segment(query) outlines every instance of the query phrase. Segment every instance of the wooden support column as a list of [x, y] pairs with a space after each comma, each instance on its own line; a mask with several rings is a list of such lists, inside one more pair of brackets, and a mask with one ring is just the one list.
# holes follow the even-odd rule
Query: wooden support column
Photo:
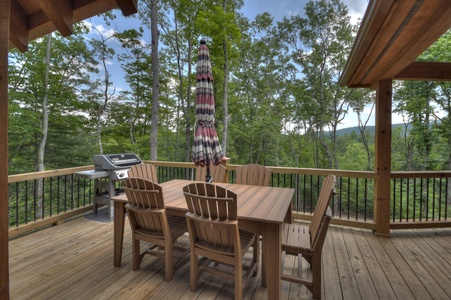
[[0, 188], [0, 275], [0, 299], [9, 299], [9, 262], [8, 239], [9, 214], [8, 213], [8, 124], [8, 55], [10, 23], [10, 12], [11, 0], [0, 0]]
[[391, 156], [392, 116], [392, 79], [387, 79], [378, 81], [376, 89], [376, 109], [375, 132], [375, 167], [377, 174], [375, 182], [374, 215], [374, 219], [376, 227], [375, 232], [378, 235], [390, 236], [390, 212]]

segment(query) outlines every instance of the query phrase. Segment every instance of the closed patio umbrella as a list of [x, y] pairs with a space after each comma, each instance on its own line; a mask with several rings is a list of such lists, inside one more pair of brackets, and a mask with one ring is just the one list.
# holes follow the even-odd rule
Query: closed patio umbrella
[[211, 164], [216, 165], [220, 164], [224, 156], [214, 124], [215, 120], [215, 104], [212, 85], [213, 79], [212, 70], [209, 53], [205, 40], [201, 40], [198, 55], [198, 59], [196, 71], [196, 126], [194, 136], [194, 143], [192, 149], [192, 159], [196, 166], [207, 167], [207, 172], [206, 181], [211, 183], [211, 178], [209, 168]]

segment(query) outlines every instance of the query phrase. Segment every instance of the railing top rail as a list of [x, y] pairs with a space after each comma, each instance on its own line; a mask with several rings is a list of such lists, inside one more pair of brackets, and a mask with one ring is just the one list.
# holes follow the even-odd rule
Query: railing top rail
[[391, 178], [451, 178], [451, 171], [392, 171], [391, 174]]
[[69, 175], [79, 171], [85, 171], [94, 169], [94, 165], [89, 165], [91, 166], [86, 166], [78, 167], [53, 170], [39, 172], [27, 173], [11, 175], [8, 176], [8, 183], [12, 183], [38, 179], [51, 177], [58, 176]]
[[[376, 178], [377, 173], [370, 171], [339, 170], [331, 169], [300, 168], [284, 167], [266, 166], [271, 169], [273, 173], [290, 174], [301, 174], [322, 176], [326, 176], [330, 174], [333, 174], [337, 176], [346, 177], [372, 178]], [[178, 162], [156, 161], [144, 161], [147, 163], [151, 163], [157, 166], [172, 167], [195, 168], [194, 164], [190, 162]], [[230, 171], [234, 171], [240, 165], [234, 164], [226, 164], [226, 169]]]
[[[274, 173], [287, 174], [297, 174], [319, 176], [326, 176], [329, 174], [333, 174], [339, 177], [368, 178], [377, 178], [377, 172], [367, 171], [344, 170], [326, 169], [304, 168], [280, 167], [268, 166]], [[94, 170], [94, 165], [85, 166], [38, 172], [10, 175], [8, 177], [8, 183], [12, 183], [58, 176], [69, 175], [79, 171]], [[391, 178], [451, 178], [451, 171], [395, 171], [391, 173]], [[151, 161], [147, 159], [146, 163], [151, 163], [157, 166], [168, 167], [191, 168], [195, 168], [194, 163], [190, 162]], [[227, 164], [226, 167], [228, 171], [233, 171], [240, 165], [232, 164]]]

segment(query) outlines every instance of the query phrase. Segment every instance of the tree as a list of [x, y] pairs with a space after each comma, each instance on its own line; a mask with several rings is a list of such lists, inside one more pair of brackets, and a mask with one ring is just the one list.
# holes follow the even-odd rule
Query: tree
[[[311, 117], [310, 126], [316, 137], [326, 158], [325, 168], [338, 168], [338, 161], [336, 155], [336, 133], [338, 124], [342, 121], [348, 111], [352, 90], [340, 87], [337, 83], [346, 62], [346, 55], [352, 46], [355, 27], [351, 25], [346, 6], [340, 0], [322, 0], [308, 2], [305, 7], [306, 19], [299, 16], [293, 16], [289, 19], [285, 18], [279, 25], [279, 31], [282, 38], [292, 49], [291, 55], [294, 63], [300, 66], [300, 70], [304, 75], [304, 79], [310, 87], [308, 91], [311, 102], [308, 106], [312, 109], [308, 112]], [[320, 157], [318, 152], [317, 159], [317, 166], [320, 167]], [[328, 128], [331, 136], [327, 137], [326, 128]]]
[[[126, 52], [118, 55], [118, 59], [122, 64], [122, 68], [126, 74], [125, 79], [130, 87], [130, 91], [125, 91], [121, 93], [122, 97], [128, 98], [133, 105], [126, 104], [129, 108], [124, 111], [129, 128], [129, 135], [130, 141], [133, 145], [137, 143], [140, 138], [148, 134], [147, 127], [150, 122], [151, 102], [150, 103], [152, 87], [152, 78], [148, 71], [151, 60], [149, 53], [149, 48], [147, 44], [143, 44], [142, 40], [143, 36], [143, 30], [141, 27], [137, 30], [133, 29], [116, 33], [116, 37], [118, 38]], [[140, 153], [141, 157], [144, 153]]]
[[[19, 173], [37, 170], [39, 163], [41, 171], [49, 167], [62, 166], [73, 166], [75, 157], [68, 157], [63, 152], [64, 147], [55, 143], [55, 138], [71, 140], [75, 132], [81, 132], [84, 128], [79, 126], [79, 120], [87, 120], [79, 112], [86, 109], [85, 103], [81, 98], [81, 92], [89, 81], [88, 73], [95, 72], [94, 66], [98, 63], [93, 59], [93, 54], [86, 46], [83, 35], [73, 35], [64, 39], [59, 34], [55, 34], [49, 44], [49, 39], [39, 39], [30, 43], [28, 52], [20, 53], [16, 50], [10, 51], [10, 61], [15, 62], [9, 65], [9, 82], [10, 115], [9, 119], [10, 127], [9, 131], [10, 139], [9, 143], [11, 172]], [[59, 122], [67, 122], [65, 130], [56, 134], [55, 130]], [[87, 152], [79, 151], [76, 157], [80, 158], [75, 165], [79, 165], [79, 161], [84, 161], [87, 156]], [[74, 28], [78, 33], [86, 29], [79, 26]], [[38, 152], [41, 147], [45, 152]], [[70, 117], [71, 113], [74, 117]]]
[[146, 0], [140, 2], [140, 18], [144, 19], [146, 25], [150, 27], [151, 35], [151, 67], [150, 71], [152, 75], [152, 109], [150, 135], [150, 160], [158, 160], [158, 136], [159, 114], [160, 72], [159, 61], [159, 40], [158, 17], [158, 0]]
[[199, 12], [196, 22], [196, 26], [201, 35], [202, 33], [207, 41], [211, 39], [209, 47], [215, 81], [215, 92], [220, 91], [217, 86], [222, 82], [222, 98], [219, 93], [215, 93], [215, 100], [217, 105], [222, 102], [223, 125], [222, 148], [224, 155], [227, 155], [229, 122], [230, 117], [228, 111], [229, 107], [228, 96], [228, 86], [229, 82], [230, 66], [233, 62], [231, 62], [239, 57], [239, 44], [241, 33], [237, 21], [237, 12], [243, 5], [243, 0], [223, 0], [221, 4], [215, 1], [205, 4], [205, 8]]
[[[96, 128], [97, 132], [97, 141], [99, 148], [99, 153], [103, 155], [102, 134], [102, 124], [104, 123], [103, 116], [107, 108], [108, 102], [113, 99], [115, 92], [115, 87], [111, 93], [109, 88], [113, 85], [110, 79], [111, 75], [109, 74], [107, 61], [115, 56], [115, 50], [107, 44], [109, 40], [115, 38], [114, 34], [107, 33], [106, 36], [100, 29], [95, 26], [91, 27], [97, 32], [99, 39], [91, 39], [89, 43], [93, 49], [95, 55], [101, 62], [103, 69], [103, 78], [96, 80], [90, 85], [94, 92], [93, 94], [92, 94], [96, 111], [96, 116], [97, 124]], [[99, 93], [95, 92], [98, 89], [102, 91]]]
[[230, 84], [230, 91], [231, 99], [229, 107], [230, 115], [230, 138], [229, 153], [235, 153], [231, 156], [236, 158], [236, 163], [256, 163], [270, 165], [275, 165], [285, 158], [281, 147], [283, 138], [281, 134], [283, 123], [283, 113], [286, 112], [285, 103], [286, 63], [286, 58], [283, 54], [282, 48], [272, 23], [272, 17], [266, 13], [256, 17], [255, 21], [250, 22], [246, 19], [241, 19], [240, 24], [242, 33], [241, 48], [247, 50], [242, 52], [238, 64], [233, 73], [233, 79]]
[[[184, 161], [191, 161], [192, 119], [192, 82], [194, 77], [192, 75], [192, 67], [194, 63], [195, 46], [197, 43], [196, 39], [198, 35], [195, 26], [195, 21], [201, 8], [198, 1], [190, 0], [174, 1], [176, 0], [165, 0], [166, 8], [164, 17], [160, 18], [161, 27], [164, 33], [160, 39], [169, 47], [166, 50], [168, 57], [172, 57], [176, 62], [173, 68], [169, 62], [167, 70], [175, 70], [173, 76], [178, 79], [177, 86], [177, 93], [178, 101], [176, 117], [176, 137], [175, 160], [178, 160], [179, 132], [178, 127], [180, 118], [180, 112], [182, 112], [185, 132], [185, 149]], [[173, 14], [173, 21], [167, 18]]]

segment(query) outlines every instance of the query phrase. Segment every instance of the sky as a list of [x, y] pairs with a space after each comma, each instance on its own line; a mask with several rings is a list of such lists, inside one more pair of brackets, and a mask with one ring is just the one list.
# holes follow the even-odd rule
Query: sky
[[[252, 21], [260, 13], [269, 12], [273, 17], [275, 22], [282, 21], [284, 17], [289, 17], [293, 15], [299, 15], [304, 16], [304, 7], [309, 0], [244, 0], [244, 6], [240, 11]], [[341, 0], [348, 8], [352, 23], [356, 23], [358, 19], [363, 17], [368, 4], [368, 0]], [[113, 83], [115, 83], [117, 93], [121, 90], [126, 83], [123, 78], [124, 71], [121, 68], [118, 62], [111, 61], [109, 65], [109, 71], [112, 76]], [[357, 118], [355, 114], [350, 112], [338, 127], [338, 129], [357, 126]], [[138, 25], [139, 21], [135, 19], [120, 17], [117, 22], [120, 30]], [[372, 108], [370, 105], [364, 108], [362, 115], [362, 120], [365, 121], [368, 117]], [[93, 19], [95, 26], [99, 27], [101, 31], [105, 31], [109, 30], [103, 25], [98, 25], [102, 20], [100, 17]], [[393, 114], [392, 119], [393, 123], [401, 123], [403, 117]], [[375, 125], [374, 110], [368, 122], [368, 125]]]
[[[292, 15], [299, 15], [304, 16], [304, 7], [309, 0], [244, 0], [244, 6], [241, 11], [246, 16], [251, 19], [255, 18], [256, 15], [265, 12], [269, 12], [273, 16], [275, 21], [281, 21], [285, 17], [289, 17]], [[352, 21], [355, 22], [359, 17], [363, 17], [369, 0], [341, 0], [348, 8]]]

